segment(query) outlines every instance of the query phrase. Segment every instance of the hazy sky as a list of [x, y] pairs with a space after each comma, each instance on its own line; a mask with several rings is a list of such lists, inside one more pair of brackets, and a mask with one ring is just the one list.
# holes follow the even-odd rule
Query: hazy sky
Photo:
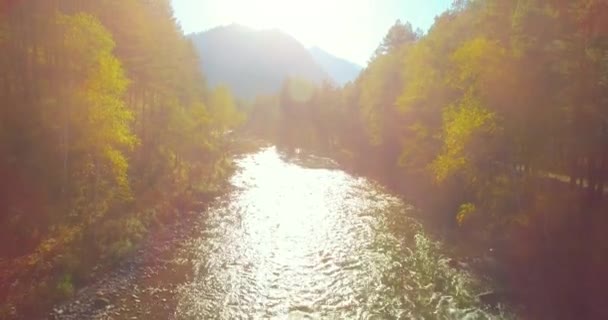
[[308, 47], [316, 45], [329, 52], [364, 66], [392, 24], [398, 19], [411, 22], [414, 28], [420, 28], [426, 31], [433, 22], [435, 17], [450, 7], [452, 0], [172, 0], [176, 17], [180, 23], [185, 33], [189, 33], [207, 30], [216, 26], [237, 23], [258, 29], [277, 28], [289, 33]]

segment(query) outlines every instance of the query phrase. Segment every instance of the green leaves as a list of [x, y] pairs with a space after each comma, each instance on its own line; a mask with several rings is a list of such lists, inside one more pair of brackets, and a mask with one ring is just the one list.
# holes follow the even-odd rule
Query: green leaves
[[387, 34], [384, 38], [382, 42], [375, 52], [375, 58], [386, 54], [391, 53], [400, 48], [401, 46], [413, 43], [420, 37], [421, 32], [420, 30], [414, 31], [412, 26], [410, 22], [403, 23], [398, 19], [393, 26], [389, 30]]
[[[0, 242], [23, 244], [19, 246], [0, 246], [0, 255], [24, 256], [32, 268], [47, 266], [54, 270], [45, 274], [89, 274], [87, 267], [123, 256], [135, 247], [155, 219], [174, 211], [174, 197], [187, 194], [221, 185], [229, 171], [226, 132], [240, 125], [242, 117], [229, 91], [222, 87], [210, 93], [199, 70], [198, 56], [177, 25], [169, 1], [57, 1], [15, 1], [14, 7], [0, 17], [0, 170], [4, 179], [0, 183], [0, 190], [12, 190], [7, 197], [0, 194]], [[71, 270], [55, 264], [55, 256], [66, 253], [79, 263]], [[58, 284], [55, 289], [66, 294], [72, 291], [71, 279], [65, 278], [40, 282]], [[18, 290], [30, 290], [25, 280]], [[29, 279], [33, 283], [41, 279]]]

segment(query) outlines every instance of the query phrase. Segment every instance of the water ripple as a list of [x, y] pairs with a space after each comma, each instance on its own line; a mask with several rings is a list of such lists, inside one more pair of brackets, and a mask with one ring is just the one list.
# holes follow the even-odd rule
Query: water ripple
[[435, 303], [424, 296], [406, 297], [407, 288], [415, 286], [418, 280], [414, 277], [425, 273], [416, 269], [417, 263], [405, 261], [402, 241], [390, 231], [389, 224], [403, 224], [392, 220], [406, 218], [402, 213], [411, 209], [367, 180], [353, 177], [341, 171], [315, 168], [306, 168], [300, 165], [312, 160], [290, 162], [274, 148], [268, 148], [258, 153], [244, 157], [239, 162], [239, 170], [232, 180], [235, 190], [211, 209], [197, 246], [194, 280], [181, 288], [177, 314], [179, 319], [348, 319], [425, 318], [424, 304]]

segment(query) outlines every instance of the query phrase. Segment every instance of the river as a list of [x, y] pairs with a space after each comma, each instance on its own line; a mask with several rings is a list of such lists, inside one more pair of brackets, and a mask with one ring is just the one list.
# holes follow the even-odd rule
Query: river
[[[441, 245], [425, 234], [422, 227], [411, 216], [414, 209], [388, 193], [378, 184], [342, 171], [329, 159], [299, 155], [288, 156], [277, 151], [276, 147], [269, 147], [237, 159], [237, 169], [231, 180], [232, 191], [217, 199], [205, 214], [200, 215], [200, 228], [176, 256], [191, 263], [186, 265], [193, 270], [187, 280], [176, 286], [166, 297], [175, 302], [164, 309], [149, 307], [131, 315], [110, 310], [89, 317], [103, 319], [333, 319], [497, 319], [501, 316], [489, 313], [479, 306], [476, 296], [481, 287], [464, 271], [451, 268], [442, 254]], [[133, 301], [128, 293], [114, 299], [129, 304], [140, 304], [141, 294]], [[152, 306], [162, 304], [159, 296], [152, 298]]]
[[471, 282], [467, 275], [449, 268], [439, 255], [438, 244], [425, 237], [418, 225], [408, 214], [412, 208], [384, 191], [376, 184], [333, 168], [331, 160], [299, 156], [288, 158], [271, 147], [238, 160], [239, 169], [232, 179], [235, 191], [219, 201], [210, 211], [202, 235], [198, 241], [194, 279], [180, 289], [176, 314], [178, 319], [329, 319], [464, 318], [481, 319], [491, 317], [476, 307], [469, 288]]

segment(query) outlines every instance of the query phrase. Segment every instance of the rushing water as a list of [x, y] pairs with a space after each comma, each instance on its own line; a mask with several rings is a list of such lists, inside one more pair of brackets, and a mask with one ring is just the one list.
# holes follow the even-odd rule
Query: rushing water
[[203, 232], [195, 247], [195, 270], [193, 280], [180, 288], [175, 317], [179, 319], [459, 319], [485, 319], [492, 317], [477, 307], [471, 282], [467, 276], [449, 268], [440, 255], [438, 245], [424, 236], [418, 224], [406, 215], [411, 208], [366, 179], [355, 177], [333, 168], [330, 161], [316, 158], [310, 161], [285, 157], [272, 147], [238, 160], [239, 169], [232, 179], [235, 190], [223, 198], [209, 211]]

